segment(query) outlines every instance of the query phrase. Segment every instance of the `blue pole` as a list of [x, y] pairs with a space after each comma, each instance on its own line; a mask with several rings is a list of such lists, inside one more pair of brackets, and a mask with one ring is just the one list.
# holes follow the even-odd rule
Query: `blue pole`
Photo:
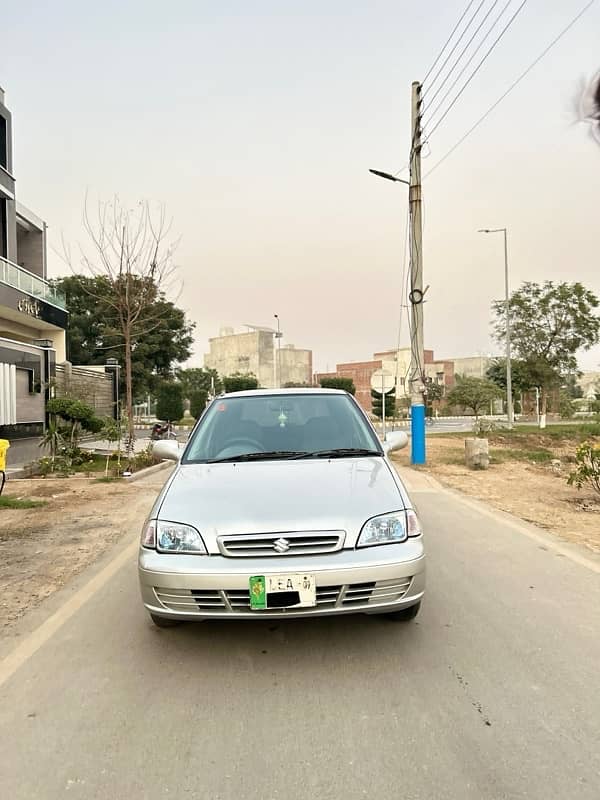
[[413, 404], [411, 407], [411, 463], [416, 465], [425, 464], [426, 460], [425, 427], [425, 406], [422, 404]]

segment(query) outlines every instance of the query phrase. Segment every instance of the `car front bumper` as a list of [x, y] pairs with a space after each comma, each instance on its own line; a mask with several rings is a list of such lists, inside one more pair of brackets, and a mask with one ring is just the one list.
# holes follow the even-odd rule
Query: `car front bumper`
[[[244, 619], [266, 617], [291, 618], [357, 613], [383, 613], [412, 606], [421, 600], [425, 589], [425, 558], [422, 536], [399, 544], [352, 550], [345, 550], [321, 556], [253, 558], [228, 558], [216, 555], [205, 556], [166, 554], [140, 548], [139, 559], [139, 579], [144, 606], [152, 614], [176, 620], [198, 620], [212, 618]], [[313, 607], [255, 610], [250, 609], [249, 578], [254, 575], [283, 574], [287, 573], [310, 573], [316, 576], [317, 605]]]

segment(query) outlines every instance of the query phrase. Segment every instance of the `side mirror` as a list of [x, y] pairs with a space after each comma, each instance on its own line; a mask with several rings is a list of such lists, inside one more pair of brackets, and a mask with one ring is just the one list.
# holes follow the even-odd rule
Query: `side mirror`
[[177, 442], [172, 440], [162, 440], [155, 443], [154, 444], [152, 449], [153, 453], [157, 458], [175, 461], [179, 461], [180, 455], [179, 446]]
[[392, 431], [386, 435], [386, 439], [383, 443], [384, 452], [388, 455], [393, 452], [402, 449], [408, 445], [408, 437], [406, 433], [402, 431]]

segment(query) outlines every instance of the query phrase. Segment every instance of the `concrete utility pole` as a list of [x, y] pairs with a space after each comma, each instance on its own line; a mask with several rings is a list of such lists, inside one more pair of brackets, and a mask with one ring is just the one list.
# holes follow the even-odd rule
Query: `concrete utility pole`
[[411, 290], [409, 296], [411, 307], [411, 356], [410, 379], [411, 407], [411, 460], [413, 464], [424, 464], [426, 460], [424, 387], [423, 382], [424, 367], [423, 280], [422, 210], [421, 161], [421, 83], [415, 81], [412, 86], [411, 139], [409, 204], [410, 218], [410, 252]]
[[[421, 165], [421, 83], [415, 81], [412, 86], [411, 138], [409, 196], [410, 226], [410, 250], [411, 290], [409, 296], [411, 307], [411, 361], [409, 383], [411, 399], [411, 463], [416, 464], [424, 464], [426, 460], [425, 431], [424, 374], [424, 350], [423, 301], [426, 290], [423, 286], [422, 208]], [[406, 183], [408, 182], [390, 173], [378, 170], [369, 169], [372, 174], [395, 182]]]
[[507, 228], [500, 228], [498, 229], [483, 229], [479, 232], [488, 233], [503, 233], [504, 241], [505, 286], [506, 346], [506, 377], [507, 399], [507, 417], [508, 429], [513, 429], [514, 425], [514, 409], [512, 389], [511, 341], [511, 326], [510, 303], [509, 278], [508, 258], [507, 235]]

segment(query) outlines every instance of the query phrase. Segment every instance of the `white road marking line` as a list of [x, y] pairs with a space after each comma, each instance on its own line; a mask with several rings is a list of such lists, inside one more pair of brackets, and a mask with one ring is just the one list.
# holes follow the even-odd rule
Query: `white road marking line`
[[80, 589], [40, 626], [29, 634], [23, 641], [0, 662], [0, 687], [32, 656], [97, 592], [130, 560], [134, 560], [138, 547], [137, 537], [94, 577]]

